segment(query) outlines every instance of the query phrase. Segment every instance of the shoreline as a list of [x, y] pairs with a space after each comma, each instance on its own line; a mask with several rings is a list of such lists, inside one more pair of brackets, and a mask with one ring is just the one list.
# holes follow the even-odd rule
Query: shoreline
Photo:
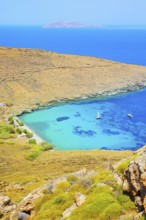
[[98, 92], [94, 94], [90, 94], [77, 97], [65, 98], [60, 99], [56, 100], [52, 100], [44, 104], [37, 105], [29, 109], [26, 109], [21, 112], [13, 116], [15, 117], [19, 117], [23, 115], [23, 114], [30, 113], [34, 111], [41, 110], [47, 108], [56, 106], [61, 105], [67, 104], [68, 103], [80, 101], [84, 101], [96, 99], [104, 99], [117, 96], [120, 95], [128, 94], [129, 93], [141, 91], [141, 90], [146, 89], [146, 84], [142, 85], [137, 85], [139, 84], [131, 86], [124, 88], [126, 87], [120, 88], [122, 89], [117, 89], [109, 91], [105, 91], [100, 93]]
[[[23, 126], [19, 126], [16, 120], [18, 120], [22, 122], [19, 117], [15, 116], [14, 119], [14, 123], [17, 123], [18, 129], [19, 127], [22, 131], [22, 136], [24, 134], [23, 131], [25, 129], [31, 133], [33, 134], [32, 138], [30, 138], [31, 139], [35, 139], [38, 145], [39, 144], [40, 144], [45, 141], [44, 139], [39, 136], [36, 132], [23, 122], [25, 124]], [[17, 138], [21, 137], [21, 136], [20, 134]], [[28, 139], [29, 141], [29, 137]]]
[[[99, 98], [97, 96], [91, 97], [89, 99], [89, 95], [88, 98], [82, 97], [81, 97], [77, 99], [70, 99], [63, 101], [63, 99], [60, 103], [57, 99], [52, 105], [52, 101], [50, 104], [50, 105], [43, 106], [40, 108], [29, 111], [29, 113], [33, 112], [34, 111], [38, 111], [42, 109], [44, 109], [50, 107], [48, 106], [53, 107], [57, 105], [62, 105], [66, 104], [70, 102], [76, 102], [92, 100], [97, 99]], [[108, 96], [104, 96], [106, 95], [100, 97], [99, 99], [107, 99], [112, 98], [118, 96], [126, 95], [126, 94], [138, 92], [146, 89], [145, 87], [140, 87], [135, 90], [131, 90], [127, 92], [124, 90], [123, 94], [120, 90], [120, 93], [114, 93], [114, 95], [112, 91], [112, 93], [108, 93]], [[38, 144], [39, 144], [45, 141], [47, 142], [49, 141], [47, 141], [42, 138], [31, 128], [22, 121], [24, 124], [25, 125], [20, 128], [25, 129], [26, 129], [30, 132], [34, 134], [33, 135], [32, 139], [34, 138]], [[18, 117], [20, 116], [24, 114], [24, 113], [16, 117], [14, 117], [20, 121], [22, 120]], [[98, 150], [104, 150], [102, 149], [95, 149]], [[25, 113], [27, 114], [26, 110]], [[120, 151], [120, 150], [121, 149], [117, 150]], [[136, 150], [131, 150], [134, 151]]]
[[0, 89], [1, 98], [0, 102], [6, 104], [6, 109], [3, 116], [11, 116], [20, 115], [24, 113], [43, 108], [47, 106], [73, 101], [85, 99], [98, 98], [124, 93], [141, 89], [146, 87], [146, 66], [132, 65], [94, 57], [79, 56], [55, 53], [53, 52], [18, 48], [12, 48], [10, 49], [5, 47], [0, 49], [0, 54], [2, 65], [8, 68], [4, 68], [0, 74], [0, 80], [2, 83]]

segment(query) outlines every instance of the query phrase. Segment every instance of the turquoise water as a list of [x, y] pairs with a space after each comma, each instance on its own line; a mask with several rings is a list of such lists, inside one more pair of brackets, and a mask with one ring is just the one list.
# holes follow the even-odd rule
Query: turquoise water
[[[146, 90], [140, 90], [142, 91], [135, 92], [113, 97], [101, 99], [90, 100], [73, 102], [60, 105], [54, 106], [41, 110], [35, 111], [31, 113], [24, 114], [19, 118], [31, 128], [40, 136], [50, 143], [54, 145], [58, 149], [64, 150], [77, 149], [83, 150], [88, 149], [103, 149], [122, 150], [129, 149], [134, 150], [139, 148], [143, 146], [146, 142], [146, 103], [145, 99], [146, 95]], [[96, 118], [97, 112], [100, 112], [101, 119], [97, 120]], [[133, 114], [133, 118], [128, 118], [128, 113]]]

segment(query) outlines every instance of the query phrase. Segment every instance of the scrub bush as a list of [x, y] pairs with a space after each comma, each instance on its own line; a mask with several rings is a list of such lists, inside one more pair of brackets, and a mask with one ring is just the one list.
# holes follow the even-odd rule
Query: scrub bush
[[42, 151], [47, 151], [53, 149], [53, 146], [50, 144], [46, 142], [42, 142], [41, 145]]

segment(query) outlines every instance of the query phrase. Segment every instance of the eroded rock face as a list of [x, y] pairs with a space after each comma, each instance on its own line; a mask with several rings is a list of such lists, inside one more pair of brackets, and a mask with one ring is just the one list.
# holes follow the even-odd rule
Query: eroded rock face
[[123, 188], [124, 192], [128, 193], [135, 202], [136, 206], [137, 206], [139, 211], [143, 211], [143, 209], [146, 215], [146, 146], [141, 149], [140, 149], [138, 153], [140, 154], [138, 158], [131, 162], [127, 170], [125, 171], [124, 178]]

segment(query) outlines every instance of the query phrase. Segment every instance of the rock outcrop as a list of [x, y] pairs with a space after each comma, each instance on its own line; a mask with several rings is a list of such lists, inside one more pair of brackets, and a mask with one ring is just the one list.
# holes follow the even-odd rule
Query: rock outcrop
[[[53, 193], [55, 191], [57, 184], [61, 182], [66, 180], [66, 178], [71, 174], [67, 174], [55, 180], [48, 184], [43, 185], [38, 188], [30, 193], [17, 205], [17, 209], [18, 211], [30, 214], [33, 210], [35, 206], [35, 201], [38, 199], [42, 198], [44, 196], [44, 192], [51, 193]], [[86, 169], [83, 169], [77, 172], [75, 172], [71, 175], [73, 175], [79, 178], [79, 179], [84, 177], [85, 178], [90, 176], [96, 173], [92, 172], [87, 173]], [[85, 197], [83, 195], [77, 194], [75, 200], [77, 200], [76, 203], [78, 207], [85, 199]]]
[[2, 215], [5, 215], [10, 212], [14, 210], [16, 208], [16, 204], [14, 204], [8, 196], [0, 195], [0, 218], [4, 216]]
[[138, 151], [139, 155], [138, 158], [137, 158], [130, 163], [124, 174], [124, 178], [123, 189], [125, 193], [129, 194], [131, 198], [135, 201], [136, 206], [137, 206], [139, 211], [144, 211], [145, 215], [146, 213], [146, 146], [144, 147]]
[[67, 218], [72, 212], [74, 210], [78, 207], [82, 205], [86, 199], [86, 196], [80, 193], [76, 193], [75, 196], [75, 203], [65, 210], [62, 214], [62, 219], [60, 220], [63, 220]]

